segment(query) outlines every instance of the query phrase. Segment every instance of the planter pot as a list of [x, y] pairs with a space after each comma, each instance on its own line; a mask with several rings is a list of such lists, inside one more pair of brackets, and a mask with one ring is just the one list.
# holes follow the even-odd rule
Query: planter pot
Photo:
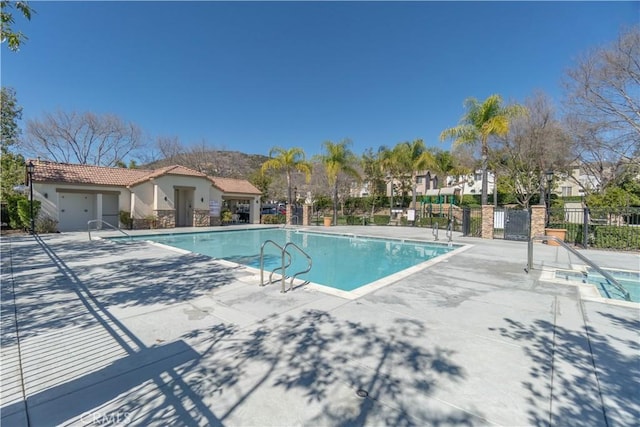
[[[545, 235], [549, 236], [553, 236], [563, 241], [564, 241], [566, 236], [567, 230], [565, 229], [554, 229], [548, 228], [546, 229], [545, 230]], [[558, 243], [552, 240], [548, 240], [547, 243], [550, 246], [560, 246]]]
[[326, 227], [330, 227], [332, 222], [332, 218], [330, 217], [324, 217], [324, 226]]

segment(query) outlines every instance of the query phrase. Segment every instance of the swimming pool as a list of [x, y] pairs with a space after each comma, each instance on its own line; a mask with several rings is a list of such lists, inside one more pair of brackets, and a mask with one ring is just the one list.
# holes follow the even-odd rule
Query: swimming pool
[[[416, 266], [463, 248], [463, 246], [403, 240], [393, 240], [370, 237], [309, 232], [279, 228], [270, 229], [222, 231], [159, 235], [136, 236], [133, 240], [147, 240], [215, 258], [229, 261], [255, 268], [260, 268], [260, 250], [263, 243], [268, 240], [272, 240], [282, 246], [289, 242], [295, 243], [313, 259], [313, 266], [311, 271], [297, 277], [302, 280], [344, 291], [351, 291]], [[281, 265], [281, 253], [275, 245], [267, 244], [264, 249], [265, 280], [273, 269]], [[295, 250], [291, 250], [292, 264], [287, 270], [288, 275], [307, 269], [307, 259]]]
[[[624, 296], [621, 291], [612, 285], [610, 285], [606, 279], [596, 271], [590, 268], [586, 268], [586, 275], [579, 271], [567, 270], [556, 270], [555, 274], [556, 278], [578, 282], [591, 284], [595, 286], [602, 297], [612, 299], [621, 300], [625, 300]], [[631, 302], [640, 302], [640, 272], [608, 269], [603, 269], [612, 276], [625, 289], [629, 292]]]

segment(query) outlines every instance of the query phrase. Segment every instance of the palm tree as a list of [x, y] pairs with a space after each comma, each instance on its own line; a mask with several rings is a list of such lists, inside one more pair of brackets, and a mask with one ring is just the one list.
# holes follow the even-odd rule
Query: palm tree
[[466, 114], [462, 118], [459, 125], [442, 131], [440, 141], [453, 138], [455, 144], [475, 144], [480, 142], [481, 146], [482, 166], [482, 192], [481, 201], [482, 205], [487, 205], [487, 165], [489, 154], [488, 140], [490, 136], [503, 136], [508, 133], [510, 120], [514, 117], [526, 113], [526, 109], [518, 104], [507, 106], [502, 106], [502, 99], [500, 95], [495, 94], [488, 97], [485, 101], [481, 102], [474, 98], [465, 99]]
[[411, 175], [411, 146], [409, 142], [396, 144], [392, 149], [384, 146], [379, 148], [379, 154], [380, 164], [389, 181], [390, 187], [390, 220], [393, 216], [394, 197], [394, 188], [397, 182], [403, 188], [405, 188], [406, 182]]
[[338, 143], [334, 143], [330, 141], [325, 141], [323, 145], [325, 152], [321, 157], [323, 165], [324, 164], [329, 184], [333, 189], [333, 224], [337, 225], [338, 189], [338, 176], [341, 172], [354, 177], [360, 179], [359, 172], [353, 167], [357, 162], [356, 157], [348, 147], [351, 142], [348, 140], [344, 140]]
[[[286, 174], [287, 188], [287, 202], [288, 204], [287, 213], [290, 212], [290, 208], [292, 201], [292, 174], [296, 171], [304, 173], [307, 184], [310, 180], [312, 167], [310, 163], [306, 161], [306, 157], [304, 151], [300, 148], [295, 147], [287, 150], [279, 147], [273, 147], [269, 153], [269, 159], [264, 162], [261, 168], [262, 173], [270, 169], [279, 170], [284, 170]], [[290, 215], [287, 215], [286, 223], [290, 224], [291, 220]]]
[[[430, 169], [434, 163], [434, 158], [430, 152], [426, 150], [425, 144], [422, 139], [417, 139], [411, 143], [407, 142], [402, 143], [405, 147], [406, 153], [407, 167], [409, 167], [411, 172], [412, 192], [412, 207], [415, 214], [416, 208], [416, 200], [417, 176], [419, 171], [423, 170]], [[413, 225], [415, 225], [415, 217], [414, 215]]]

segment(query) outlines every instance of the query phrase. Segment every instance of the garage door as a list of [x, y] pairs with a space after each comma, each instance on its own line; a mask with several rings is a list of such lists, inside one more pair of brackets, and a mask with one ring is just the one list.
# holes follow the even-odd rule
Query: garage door
[[58, 194], [59, 222], [58, 227], [59, 231], [72, 231], [87, 230], [87, 221], [95, 219], [95, 194], [75, 193], [64, 193], [62, 192]]

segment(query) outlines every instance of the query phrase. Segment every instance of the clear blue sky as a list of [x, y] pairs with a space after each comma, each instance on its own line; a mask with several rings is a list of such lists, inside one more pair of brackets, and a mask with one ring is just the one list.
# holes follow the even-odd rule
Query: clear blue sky
[[185, 144], [205, 142], [216, 148], [266, 155], [271, 147], [302, 147], [309, 156], [319, 153], [324, 140], [352, 139], [352, 150], [359, 154], [366, 149], [422, 138], [428, 146], [450, 147], [437, 140], [442, 129], [456, 125], [464, 113], [463, 102], [468, 96], [482, 99], [496, 92], [506, 100], [520, 102], [540, 89], [559, 104], [562, 97], [561, 79], [577, 58], [591, 48], [615, 40], [622, 27], [640, 23], [640, 2], [31, 2], [37, 12], [29, 23], [18, 17], [16, 26], [30, 38], [17, 54], [2, 46], [2, 85], [15, 88], [23, 113], [23, 122], [57, 110], [114, 114], [139, 125], [149, 137], [176, 136]]

